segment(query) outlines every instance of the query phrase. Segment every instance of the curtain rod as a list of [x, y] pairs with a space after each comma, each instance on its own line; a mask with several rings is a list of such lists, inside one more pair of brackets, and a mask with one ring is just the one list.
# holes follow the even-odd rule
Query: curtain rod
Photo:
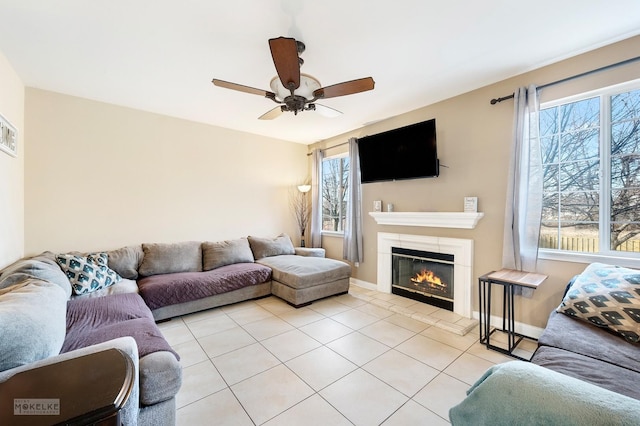
[[[320, 149], [321, 152], [326, 151], [326, 150], [336, 148], [340, 146], [346, 145], [350, 142], [346, 141], [348, 142], [345, 142], [322, 149]], [[308, 153], [305, 155], [309, 156], [313, 154], [312, 153]]]
[[[562, 83], [589, 75], [621, 66], [640, 60], [640, 56], [632, 58], [616, 63], [612, 64], [596, 69], [585, 72], [572, 76], [561, 79], [553, 82], [538, 86], [538, 89], [541, 89]], [[493, 105], [500, 102], [510, 99], [514, 98], [514, 93], [503, 97], [491, 99], [490, 104]]]

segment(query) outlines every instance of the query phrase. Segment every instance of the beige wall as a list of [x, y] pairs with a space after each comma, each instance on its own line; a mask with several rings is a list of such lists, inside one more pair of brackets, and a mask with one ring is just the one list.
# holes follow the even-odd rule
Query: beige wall
[[295, 223], [288, 206], [289, 188], [307, 176], [306, 146], [45, 91], [29, 88], [26, 92], [25, 122], [28, 129], [25, 180], [25, 250], [28, 255], [43, 251], [100, 250], [147, 242], [172, 242], [188, 240], [222, 240], [250, 235], [271, 236], [286, 232], [296, 239]]
[[[370, 126], [322, 142], [312, 147], [329, 147], [344, 142], [351, 136], [361, 137], [436, 117], [439, 158], [443, 166], [439, 178], [363, 184], [364, 236], [364, 262], [354, 269], [354, 277], [369, 283], [376, 283], [377, 231], [474, 239], [475, 248], [474, 279], [486, 272], [500, 268], [502, 247], [505, 196], [512, 125], [513, 101], [506, 101], [493, 106], [489, 104], [490, 99], [510, 94], [517, 87], [532, 84], [541, 85], [633, 57], [640, 56], [640, 36], [614, 45], [518, 76]], [[371, 211], [374, 199], [394, 203], [396, 211], [463, 211], [463, 196], [478, 196], [478, 210], [486, 214], [474, 230], [445, 229], [414, 227], [378, 226], [366, 212]], [[517, 321], [543, 328], [550, 311], [557, 306], [567, 281], [584, 268], [584, 264], [540, 260], [537, 271], [550, 275], [548, 280], [536, 292], [532, 299], [518, 299], [516, 303]], [[543, 90], [540, 98], [545, 101], [640, 77], [640, 62], [624, 67]], [[341, 258], [342, 253], [342, 240], [326, 236], [322, 242], [331, 257]], [[344, 146], [325, 151], [330, 155], [346, 150]], [[477, 311], [477, 294], [474, 298]]]
[[18, 129], [18, 157], [12, 157], [4, 152], [0, 152], [0, 269], [19, 258], [23, 256], [24, 248], [24, 122], [24, 85], [12, 67], [0, 51], [0, 113]]

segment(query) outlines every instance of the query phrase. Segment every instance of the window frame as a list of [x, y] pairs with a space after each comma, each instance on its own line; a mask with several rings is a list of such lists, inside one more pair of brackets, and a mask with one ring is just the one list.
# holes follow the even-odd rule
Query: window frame
[[[640, 261], [640, 253], [626, 252], [617, 252], [606, 247], [610, 237], [611, 207], [611, 97], [629, 91], [640, 90], [640, 78], [626, 82], [608, 86], [566, 97], [544, 102], [539, 106], [541, 110], [595, 97], [599, 97], [600, 119], [600, 131], [599, 136], [600, 140], [599, 195], [599, 203], [600, 207], [598, 225], [600, 240], [598, 253], [575, 252], [566, 250], [543, 248], [538, 248], [538, 259], [581, 263], [591, 263], [595, 262], [612, 263], [622, 266], [637, 268]], [[606, 230], [606, 238], [602, 238], [601, 230]]]
[[[323, 196], [324, 190], [323, 186], [324, 184], [324, 160], [334, 160], [340, 158], [349, 158], [349, 164], [351, 167], [351, 164], [349, 152], [346, 151], [341, 153], [335, 154], [329, 156], [325, 156], [322, 160], [321, 178], [319, 187], [320, 199], [320, 208], [323, 208], [324, 197]], [[327, 230], [321, 229], [321, 236], [338, 237], [344, 237], [344, 223], [345, 217], [342, 221], [343, 225], [343, 229], [340, 231]], [[321, 213], [322, 222], [320, 223], [324, 223], [324, 217]], [[348, 198], [348, 192], [347, 195]]]

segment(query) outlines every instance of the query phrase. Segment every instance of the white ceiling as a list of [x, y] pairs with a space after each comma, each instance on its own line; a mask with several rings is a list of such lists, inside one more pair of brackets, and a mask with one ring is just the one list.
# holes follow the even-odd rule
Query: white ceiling
[[[301, 143], [311, 143], [362, 127], [366, 123], [394, 116], [640, 33], [640, 2], [636, 0], [392, 0], [107, 0], [0, 0], [0, 49], [27, 86], [38, 88]], [[256, 118], [276, 105], [266, 98], [212, 86], [213, 77], [269, 91], [269, 80], [276, 75], [267, 40], [279, 36], [291, 36], [307, 44], [302, 71], [315, 76], [324, 86], [371, 75], [376, 83], [375, 90], [320, 102], [345, 113], [337, 118], [325, 118], [311, 111], [295, 116], [289, 112], [270, 122]]]

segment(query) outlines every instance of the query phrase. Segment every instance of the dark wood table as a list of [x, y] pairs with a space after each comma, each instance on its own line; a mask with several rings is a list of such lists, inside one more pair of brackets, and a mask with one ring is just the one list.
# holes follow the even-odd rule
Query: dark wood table
[[0, 385], [0, 425], [27, 425], [31, 426], [46, 425], [120, 425], [120, 410], [127, 401], [135, 381], [135, 370], [133, 362], [128, 355], [116, 348], [103, 351], [18, 373]]

